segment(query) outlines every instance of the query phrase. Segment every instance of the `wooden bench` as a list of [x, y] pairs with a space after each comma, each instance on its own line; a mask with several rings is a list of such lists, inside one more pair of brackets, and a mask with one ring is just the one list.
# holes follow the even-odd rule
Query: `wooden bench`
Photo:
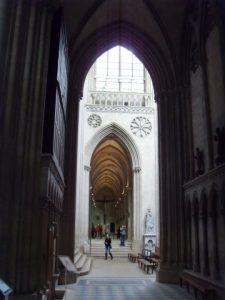
[[134, 263], [137, 262], [138, 258], [139, 257], [137, 253], [128, 253], [128, 259], [132, 262]]
[[144, 249], [143, 248], [142, 253], [138, 253], [138, 257], [141, 258], [143, 258], [149, 261], [150, 261], [150, 256], [151, 258], [152, 251], [148, 249]]
[[194, 290], [194, 296], [196, 300], [198, 291], [202, 294], [204, 300], [214, 300], [215, 298], [215, 289], [212, 289], [214, 288], [208, 286], [207, 284], [196, 278], [195, 278], [188, 274], [182, 273], [179, 274], [180, 284], [181, 288], [183, 284], [185, 281], [187, 288], [188, 293], [190, 290], [190, 285]]
[[157, 269], [159, 261], [159, 259], [152, 257], [150, 257], [150, 262], [152, 265], [152, 271], [153, 269], [156, 270]]
[[150, 267], [151, 269], [153, 274], [154, 265], [153, 267], [153, 264], [145, 259], [141, 258], [139, 258], [138, 261], [138, 263], [142, 270], [143, 269], [145, 272], [146, 270], [148, 274], [149, 272]]

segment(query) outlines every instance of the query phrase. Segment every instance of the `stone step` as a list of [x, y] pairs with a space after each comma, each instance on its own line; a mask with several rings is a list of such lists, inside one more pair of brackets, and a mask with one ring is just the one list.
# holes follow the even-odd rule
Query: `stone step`
[[85, 263], [82, 268], [78, 273], [79, 276], [87, 275], [90, 271], [92, 264], [92, 258], [90, 257], [88, 257], [85, 262]]
[[75, 254], [74, 260], [74, 264], [76, 268], [77, 272], [76, 271], [77, 276], [87, 275], [89, 272], [91, 268], [92, 262], [92, 258], [90, 257], [86, 257], [88, 256], [81, 251], [81, 250], [82, 249], [76, 248], [74, 252]]
[[[129, 242], [124, 245], [126, 246], [119, 246], [121, 245], [117, 242], [119, 241], [113, 241], [112, 246], [112, 252], [113, 256], [118, 257], [126, 257], [129, 255], [127, 254], [131, 252], [131, 243]], [[89, 249], [89, 253], [86, 254], [93, 256], [91, 257], [102, 257], [106, 254], [105, 253], [104, 241], [98, 242], [100, 241], [95, 241], [91, 243], [91, 249]]]
[[82, 254], [79, 250], [79, 252], [76, 252], [75, 254], [74, 261], [75, 266], [81, 258], [83, 254], [83, 252]]
[[83, 254], [80, 258], [75, 265], [77, 270], [80, 271], [83, 267], [85, 264], [87, 259], [87, 255], [85, 254]]

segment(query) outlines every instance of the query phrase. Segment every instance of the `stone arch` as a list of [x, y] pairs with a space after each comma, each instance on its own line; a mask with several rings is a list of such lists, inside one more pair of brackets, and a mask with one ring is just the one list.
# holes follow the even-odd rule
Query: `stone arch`
[[137, 168], [141, 169], [141, 160], [138, 148], [137, 148], [136, 144], [130, 135], [121, 127], [117, 124], [115, 123], [111, 123], [97, 132], [92, 138], [87, 145], [86, 149], [85, 150], [86, 158], [85, 165], [90, 166], [90, 163], [92, 155], [94, 151], [97, 146], [103, 139], [111, 134], [112, 134], [119, 138], [126, 147], [131, 156], [132, 164], [133, 169]]
[[[154, 88], [155, 97], [158, 103], [159, 123], [159, 141], [158, 145], [159, 151], [159, 175], [161, 178], [159, 197], [160, 225], [161, 223], [160, 236], [160, 250], [161, 260], [164, 264], [166, 260], [170, 263], [179, 260], [179, 254], [173, 247], [174, 243], [180, 244], [180, 235], [172, 233], [172, 227], [168, 224], [173, 224], [174, 220], [169, 220], [176, 212], [175, 219], [180, 219], [179, 213], [172, 208], [180, 204], [181, 198], [181, 194], [178, 190], [178, 183], [182, 180], [178, 177], [185, 157], [185, 161], [190, 161], [192, 156], [191, 151], [192, 147], [190, 142], [191, 126], [184, 126], [187, 124], [181, 122], [180, 115], [186, 114], [181, 105], [176, 105], [181, 99], [186, 97], [186, 91], [182, 95], [183, 88], [181, 82], [176, 79], [174, 61], [166, 55], [156, 42], [150, 35], [146, 35], [142, 30], [126, 21], [121, 20], [118, 22], [108, 23], [107, 26], [99, 28], [90, 35], [80, 44], [78, 48], [71, 49], [71, 74], [70, 79], [73, 84], [73, 88], [71, 92], [72, 104], [81, 97], [84, 83], [87, 74], [91, 66], [100, 55], [114, 46], [119, 45], [123, 46], [131, 50], [140, 60], [144, 64], [152, 79]], [[177, 136], [177, 130], [182, 126], [187, 135], [184, 134], [186, 141], [183, 146]], [[188, 145], [189, 151], [180, 151], [185, 145]], [[171, 191], [170, 186], [177, 182], [176, 188]], [[168, 141], [169, 139], [175, 141], [174, 148]], [[177, 161], [176, 168], [172, 167], [172, 161]], [[76, 231], [78, 234], [82, 231], [76, 226]], [[164, 273], [163, 267], [162, 269], [159, 276]], [[77, 200], [79, 197], [79, 191], [77, 192]], [[88, 172], [88, 164], [85, 169]], [[89, 177], [88, 173], [84, 176]]]
[[[82, 191], [78, 192], [80, 196], [83, 192], [83, 203], [77, 203], [78, 206], [76, 210], [78, 212], [76, 216], [76, 238], [78, 244], [82, 244], [88, 239], [89, 223], [87, 212], [89, 212], [89, 202], [90, 180], [90, 167], [91, 159], [95, 149], [102, 140], [108, 136], [113, 135], [119, 139], [119, 140], [125, 147], [130, 156], [131, 162], [131, 166], [133, 173], [132, 179], [133, 185], [132, 195], [133, 203], [133, 216], [132, 237], [133, 247], [140, 247], [142, 241], [141, 232], [142, 228], [141, 203], [141, 161], [140, 154], [138, 148], [136, 144], [130, 135], [122, 128], [115, 123], [111, 123], [98, 131], [88, 142], [84, 152], [84, 166], [82, 171], [84, 184], [82, 187]], [[83, 226], [78, 227], [82, 222]]]
[[[160, 94], [169, 89], [174, 88], [175, 81], [176, 81], [174, 73], [162, 50], [152, 37], [141, 31], [140, 29], [126, 21], [121, 21], [113, 22], [102, 27], [86, 38], [80, 47], [78, 51], [71, 52], [72, 62], [71, 78], [76, 82], [76, 91], [82, 95], [83, 85], [88, 71], [96, 59], [103, 53], [116, 45], [120, 45], [131, 50], [143, 63], [148, 71], [153, 81], [154, 88], [157, 94]], [[94, 47], [95, 51], [92, 51]]]

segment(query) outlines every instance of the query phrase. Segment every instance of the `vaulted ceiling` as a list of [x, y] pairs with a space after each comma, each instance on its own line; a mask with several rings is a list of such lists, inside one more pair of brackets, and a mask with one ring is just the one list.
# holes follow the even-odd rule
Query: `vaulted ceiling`
[[[81, 78], [80, 86], [91, 65], [100, 54], [113, 46], [117, 44], [122, 44], [133, 51], [139, 57], [149, 70], [155, 85], [157, 85], [157, 74], [160, 70], [160, 64], [162, 60], [166, 67], [164, 71], [170, 69], [171, 74], [174, 74], [175, 70], [179, 64], [182, 47], [182, 38], [188, 5], [192, 1], [188, 0], [64, 0], [64, 20], [66, 27], [68, 42], [69, 52], [71, 63], [72, 77]], [[172, 77], [169, 73], [168, 78]]]
[[124, 194], [127, 187], [131, 185], [131, 179], [132, 175], [131, 172], [130, 157], [123, 145], [113, 136], [110, 136], [103, 141], [98, 146], [94, 152], [92, 157], [91, 166], [91, 180], [92, 192], [94, 196], [96, 201], [104, 199], [96, 199], [104, 196], [108, 196], [108, 198], [112, 198], [116, 201], [121, 198], [122, 198]]

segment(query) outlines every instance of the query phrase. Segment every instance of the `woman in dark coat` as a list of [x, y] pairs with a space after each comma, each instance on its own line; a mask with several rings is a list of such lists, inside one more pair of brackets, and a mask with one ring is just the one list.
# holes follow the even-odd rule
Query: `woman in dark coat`
[[112, 261], [113, 257], [111, 253], [112, 246], [111, 245], [111, 239], [107, 233], [105, 240], [104, 245], [105, 243], [105, 260], [107, 260], [107, 256], [108, 252], [111, 258]]

